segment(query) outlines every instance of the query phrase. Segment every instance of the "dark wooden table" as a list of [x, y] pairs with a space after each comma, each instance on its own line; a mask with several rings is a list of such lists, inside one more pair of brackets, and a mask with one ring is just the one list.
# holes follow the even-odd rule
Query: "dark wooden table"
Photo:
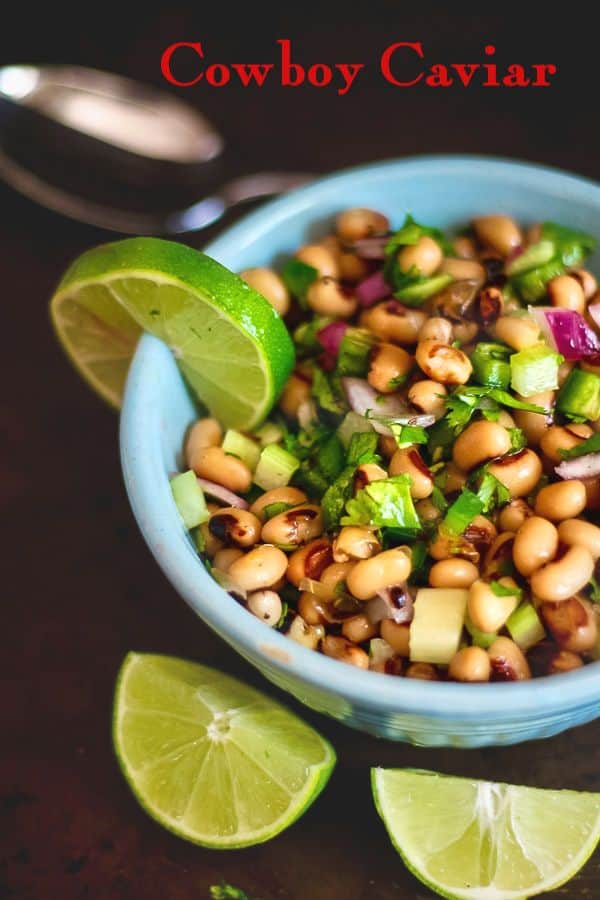
[[[195, 848], [159, 829], [137, 806], [120, 775], [110, 745], [110, 712], [114, 679], [123, 656], [130, 649], [176, 654], [214, 664], [277, 694], [194, 616], [158, 571], [139, 534], [124, 493], [118, 461], [117, 420], [74, 375], [53, 338], [45, 307], [54, 284], [70, 258], [107, 235], [43, 213], [2, 186], [0, 190], [0, 263], [3, 323], [0, 470], [2, 482], [2, 610], [0, 782], [0, 897], [45, 900], [173, 900], [208, 897], [208, 886], [223, 878], [263, 900], [401, 900], [431, 896], [406, 871], [387, 840], [370, 798], [368, 767], [373, 765], [430, 767], [446, 772], [552, 787], [600, 789], [597, 763], [600, 722], [538, 744], [466, 752], [418, 749], [379, 741], [300, 709], [337, 747], [340, 762], [327, 790], [301, 821], [274, 841], [258, 848], [222, 853]], [[110, 69], [160, 84], [158, 62], [162, 49], [174, 40], [203, 40], [213, 61], [269, 61], [278, 37], [291, 37], [302, 61], [367, 61], [371, 68], [346, 98], [326, 90], [188, 90], [185, 97], [206, 111], [229, 139], [232, 173], [275, 167], [325, 171], [372, 159], [425, 152], [481, 152], [538, 160], [598, 178], [600, 141], [592, 79], [595, 37], [577, 12], [577, 28], [563, 30], [563, 20], [542, 10], [529, 20], [515, 3], [490, 14], [477, 7], [420, 17], [383, 2], [370, 2], [362, 11], [312, 5], [278, 16], [229, 10], [228, 18], [171, 4], [163, 15], [112, 15], [103, 5], [75, 23], [53, 5], [40, 12], [19, 11], [0, 37], [0, 61], [69, 61]], [[393, 40], [422, 40], [429, 61], [481, 61], [483, 44], [493, 41], [503, 62], [557, 62], [560, 68], [554, 87], [546, 90], [394, 90], [377, 74], [377, 55]], [[600, 864], [596, 856], [578, 878], [555, 895], [564, 898], [600, 896]]]

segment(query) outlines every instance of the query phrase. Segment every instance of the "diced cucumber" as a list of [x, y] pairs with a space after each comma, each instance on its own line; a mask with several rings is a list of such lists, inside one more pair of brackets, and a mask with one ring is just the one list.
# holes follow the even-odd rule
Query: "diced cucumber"
[[254, 471], [258, 463], [260, 456], [260, 448], [256, 442], [238, 431], [230, 429], [225, 433], [222, 446], [225, 453], [237, 457], [245, 463], [251, 471]]
[[184, 473], [174, 476], [170, 482], [172, 494], [177, 507], [186, 528], [191, 529], [207, 521], [209, 517], [204, 495], [194, 471], [189, 470]]
[[266, 491], [287, 485], [295, 471], [300, 467], [300, 461], [285, 449], [276, 444], [270, 444], [262, 450], [254, 475], [254, 483]]
[[562, 386], [557, 396], [556, 405], [557, 410], [570, 416], [582, 417], [593, 422], [600, 417], [600, 377], [593, 373], [584, 371], [574, 367], [565, 382]]
[[510, 359], [511, 379], [511, 386], [514, 391], [522, 396], [527, 397], [550, 390], [555, 390], [558, 386], [558, 369], [563, 360], [562, 356], [544, 344], [537, 344], [511, 355]]
[[409, 644], [411, 661], [424, 662], [443, 665], [448, 665], [460, 646], [469, 592], [465, 589], [429, 588], [421, 588], [417, 593], [414, 605], [414, 617], [410, 626]]
[[283, 432], [280, 426], [271, 422], [265, 422], [259, 429], [254, 432], [254, 435], [262, 447], [264, 447], [270, 444], [277, 443], [283, 438]]
[[545, 637], [546, 633], [543, 625], [534, 606], [528, 602], [522, 602], [507, 620], [506, 625], [508, 631], [511, 637], [521, 650], [525, 652]]

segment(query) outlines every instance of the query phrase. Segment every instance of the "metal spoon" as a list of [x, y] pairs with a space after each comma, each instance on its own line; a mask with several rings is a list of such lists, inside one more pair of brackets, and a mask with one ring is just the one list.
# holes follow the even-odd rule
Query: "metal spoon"
[[[128, 162], [177, 164], [181, 166], [198, 166], [217, 158], [225, 146], [222, 138], [204, 116], [168, 94], [120, 76], [80, 67], [12, 65], [0, 69], [0, 106], [8, 106], [12, 115], [19, 108], [25, 108], [63, 128], [67, 137], [79, 135], [126, 155]], [[21, 193], [43, 206], [72, 219], [122, 233], [139, 234], [178, 234], [200, 230], [215, 222], [231, 207], [241, 202], [290, 190], [315, 177], [304, 173], [259, 173], [234, 179], [214, 193], [183, 209], [158, 215], [134, 212], [97, 203], [50, 183], [17, 160], [7, 151], [0, 134], [0, 177]]]

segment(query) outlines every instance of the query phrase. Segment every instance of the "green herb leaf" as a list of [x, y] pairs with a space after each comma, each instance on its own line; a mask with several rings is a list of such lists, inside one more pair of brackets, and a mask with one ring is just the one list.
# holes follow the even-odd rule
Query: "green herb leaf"
[[486, 513], [497, 507], [502, 505], [510, 500], [510, 493], [504, 484], [488, 471], [484, 471], [479, 487], [477, 491], [477, 496], [482, 505], [481, 511]]
[[552, 241], [556, 252], [565, 266], [569, 267], [578, 265], [589, 254], [594, 250], [597, 244], [596, 239], [590, 234], [551, 222], [544, 222], [541, 231], [541, 239]]
[[440, 487], [435, 484], [430, 498], [435, 507], [442, 512], [445, 512], [448, 508], [448, 503]]
[[416, 536], [421, 529], [420, 521], [415, 509], [410, 491], [411, 481], [409, 475], [403, 474], [370, 483], [346, 503], [346, 515], [341, 520], [342, 525], [368, 525], [400, 529], [405, 536]]
[[576, 446], [567, 450], [563, 449], [559, 449], [559, 455], [564, 459], [574, 458], [594, 452], [600, 452], [600, 433], [595, 433], [592, 436]]
[[400, 448], [415, 444], [427, 444], [428, 438], [426, 429], [420, 426], [405, 425], [401, 425], [391, 422], [390, 427], [397, 444]]
[[281, 501], [269, 504], [263, 508], [262, 512], [265, 517], [265, 520], [269, 520], [279, 514], [286, 511], [292, 507], [292, 505]]
[[346, 456], [346, 462], [348, 466], [357, 466], [369, 463], [380, 463], [381, 457], [377, 454], [378, 436], [377, 432], [355, 432], [351, 437]]
[[316, 455], [316, 463], [319, 469], [326, 479], [330, 482], [337, 478], [343, 470], [345, 462], [345, 455], [343, 446], [338, 436], [334, 432], [325, 442], [320, 445]]
[[286, 262], [281, 271], [281, 276], [286, 286], [290, 292], [304, 307], [306, 303], [306, 296], [308, 289], [312, 283], [318, 279], [319, 273], [317, 269], [293, 257]]
[[390, 237], [385, 247], [385, 256], [395, 255], [401, 247], [416, 244], [422, 236], [427, 236], [432, 237], [441, 247], [445, 255], [452, 255], [452, 247], [440, 229], [420, 224], [413, 218], [411, 214], [407, 214], [404, 222], [401, 228]]
[[346, 412], [348, 407], [341, 391], [336, 384], [333, 378], [329, 378], [325, 372], [318, 367], [314, 367], [313, 378], [311, 393], [316, 400], [321, 408], [338, 416], [342, 416]]
[[376, 342], [375, 336], [366, 329], [349, 327], [346, 331], [341, 341], [336, 366], [337, 373], [341, 376], [365, 377], [368, 372], [370, 353]]
[[311, 320], [300, 324], [295, 330], [293, 334], [293, 338], [296, 349], [299, 356], [314, 356], [323, 352], [323, 347], [317, 338], [317, 333], [329, 324], [334, 321], [331, 317], [315, 317]]
[[483, 513], [484, 503], [477, 495], [467, 488], [463, 488], [460, 494], [454, 502], [449, 508], [441, 525], [442, 530], [449, 534], [456, 536], [461, 535], [476, 516]]
[[514, 428], [508, 428], [507, 430], [510, 436], [511, 442], [511, 448], [513, 451], [517, 451], [527, 446], [527, 439], [522, 429], [516, 427]]
[[347, 502], [352, 497], [353, 489], [353, 480], [356, 466], [352, 465], [345, 468], [332, 484], [327, 487], [323, 495], [321, 502], [321, 506], [323, 517], [324, 527], [326, 531], [331, 531], [337, 528], [344, 511]]
[[600, 585], [598, 581], [595, 576], [592, 576], [588, 584], [588, 593], [589, 599], [596, 603], [600, 603]]
[[243, 890], [221, 881], [220, 885], [213, 885], [209, 887], [211, 900], [257, 900], [257, 898], [252, 898]]

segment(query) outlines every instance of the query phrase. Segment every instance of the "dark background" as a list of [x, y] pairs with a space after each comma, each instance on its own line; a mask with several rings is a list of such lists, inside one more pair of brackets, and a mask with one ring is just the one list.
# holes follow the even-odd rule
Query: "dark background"
[[[262, 900], [423, 900], [431, 895], [408, 874], [388, 842], [370, 801], [368, 766], [411, 765], [542, 786], [600, 789], [597, 767], [600, 727], [595, 724], [538, 744], [468, 752], [423, 750], [374, 740], [302, 709], [301, 713], [332, 739], [340, 760], [328, 789], [301, 821], [271, 843], [253, 849], [223, 853], [194, 848], [162, 831], [138, 808], [119, 773], [110, 744], [110, 706], [115, 675], [127, 650], [169, 652], [219, 666], [276, 693], [197, 619], [163, 578], [141, 539], [126, 500], [119, 469], [116, 419], [73, 374], [51, 334], [45, 306], [55, 283], [70, 258], [108, 235], [46, 214], [0, 184], [0, 258], [2, 317], [0, 447], [3, 597], [0, 623], [1, 647], [0, 898], [205, 900], [209, 885], [223, 878]], [[491, 11], [481, 4], [396, 4], [371, 1], [361, 5], [306, 4], [272, 13], [260, 6], [214, 10], [198, 3], [193, 12], [176, 3], [160, 14], [134, 6], [86, 5], [69, 14], [58, 6], [12, 8], [0, 31], [0, 62], [71, 62], [108, 69], [159, 85], [160, 52], [174, 40], [202, 40], [209, 62], [268, 62], [277, 57], [276, 38], [289, 37], [299, 62], [367, 62], [369, 66], [345, 98], [332, 90], [227, 87], [220, 90], [200, 86], [176, 93], [203, 109], [226, 137], [230, 151], [224, 175], [276, 167], [323, 171], [375, 159], [419, 153], [480, 152], [545, 162], [595, 178], [600, 175], [596, 61], [597, 38], [580, 3], [551, 11], [546, 4], [498, 4]], [[422, 40], [428, 62], [482, 62], [484, 44], [495, 43], [499, 62], [554, 62], [560, 67], [551, 89], [396, 89], [383, 82], [376, 63], [383, 48], [396, 40]], [[600, 896], [600, 869], [597, 857], [556, 897]], [[190, 240], [199, 247], [211, 234]]]

